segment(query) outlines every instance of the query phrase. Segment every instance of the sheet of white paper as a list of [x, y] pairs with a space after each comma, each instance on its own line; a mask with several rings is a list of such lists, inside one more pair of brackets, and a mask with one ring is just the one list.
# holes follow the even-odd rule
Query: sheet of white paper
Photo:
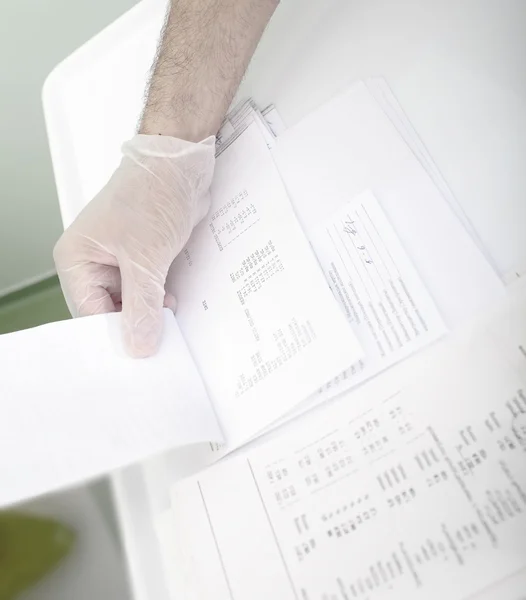
[[372, 192], [366, 191], [347, 203], [311, 234], [311, 243], [325, 274], [327, 280], [364, 350], [364, 357], [324, 386], [320, 390], [273, 425], [288, 421], [321, 403], [376, 375], [440, 338], [447, 330], [429, 294]]
[[341, 208], [311, 236], [311, 243], [333, 292], [364, 349], [364, 357], [323, 388], [319, 400], [331, 394], [334, 387], [340, 392], [369, 378], [442, 336], [445, 331], [444, 324], [429, 294], [373, 194], [369, 190], [359, 195]]
[[120, 345], [120, 314], [103, 315], [49, 324], [37, 328], [0, 336], [0, 362], [2, 373], [0, 380], [0, 506], [83, 481], [179, 445], [223, 439], [203, 384], [172, 313], [166, 309], [163, 340], [159, 352], [152, 358], [137, 360], [127, 357]]
[[182, 569], [173, 563], [174, 582], [181, 597], [219, 600], [237, 598], [289, 600], [324, 598], [388, 598], [454, 600], [479, 597], [488, 600], [515, 600], [522, 598], [526, 555], [526, 338], [526, 303], [523, 295], [518, 309], [468, 330], [418, 356], [417, 377], [409, 383], [392, 371], [319, 411], [288, 426], [287, 434], [174, 486], [172, 493], [173, 546], [185, 558]]
[[176, 260], [170, 276], [178, 303], [177, 316], [179, 324], [208, 389], [227, 440], [233, 446], [245, 441], [310, 395], [319, 387], [355, 362], [362, 354], [361, 347], [330, 291], [308, 242], [294, 214], [283, 185], [258, 126], [253, 122], [218, 158], [211, 192], [212, 206], [208, 215], [196, 228], [186, 248]]
[[[418, 159], [441, 194], [474, 241], [481, 252], [497, 273], [498, 271], [494, 261], [460, 203], [452, 191], [429, 152], [426, 146], [409, 120], [407, 116], [385, 79], [381, 78], [368, 78], [364, 82], [370, 92], [380, 107], [396, 129], [401, 137]], [[275, 137], [281, 135], [287, 128], [280, 114], [273, 104], [264, 109], [261, 113]]]
[[372, 190], [448, 326], [454, 328], [502, 297], [505, 291], [500, 280], [456, 217], [420, 163], [386, 116], [364, 84], [360, 82], [313, 113], [278, 137], [273, 154], [301, 223], [309, 238], [323, 221], [359, 193], [367, 189]]
[[365, 81], [367, 87], [400, 135], [411, 149], [429, 175], [435, 185], [472, 238], [493, 268], [497, 270], [492, 258], [482, 242], [477, 232], [434, 161], [422, 140], [412, 125], [384, 78], [372, 78]]

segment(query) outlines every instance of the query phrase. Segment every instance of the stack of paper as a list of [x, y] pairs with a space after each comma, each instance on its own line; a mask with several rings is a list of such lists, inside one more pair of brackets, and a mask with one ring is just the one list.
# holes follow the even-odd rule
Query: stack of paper
[[[275, 598], [368, 597], [461, 598], [490, 590], [518, 590], [526, 579], [526, 572], [507, 578], [526, 566], [526, 547], [515, 527], [523, 528], [524, 440], [522, 417], [526, 412], [522, 386], [526, 380], [523, 346], [526, 340], [524, 296], [488, 321], [418, 354], [414, 354], [504, 299], [504, 289], [472, 228], [426, 150], [383, 81], [360, 82], [286, 132], [275, 109], [265, 111], [280, 133], [266, 142], [307, 237], [334, 296], [364, 350], [364, 356], [267, 429], [271, 431], [228, 459], [172, 487], [170, 508], [158, 517], [157, 528], [171, 598]], [[268, 139], [268, 132], [253, 104], [249, 102], [225, 126], [235, 147], [248, 124], [255, 122]], [[200, 451], [186, 456], [167, 477], [199, 470], [210, 459]], [[505, 467], [499, 455], [504, 439], [512, 439], [513, 453]], [[502, 514], [519, 520], [499, 533], [494, 528]], [[300, 418], [290, 419], [339, 394], [342, 398]], [[374, 377], [368, 385], [351, 393], [349, 389]], [[375, 378], [397, 362], [399, 366]], [[502, 329], [512, 335], [495, 336]]]
[[[252, 101], [248, 101], [234, 110], [224, 129], [233, 141], [253, 119], [257, 121], [266, 138], [302, 226], [324, 271], [327, 281], [364, 349], [364, 356], [287, 417], [293, 416], [375, 375], [438, 338], [449, 328], [454, 329], [502, 298], [505, 291], [473, 227], [386, 83], [382, 78], [355, 83], [349, 90], [312, 114], [287, 132], [275, 108], [270, 106], [260, 114]], [[278, 139], [268, 139], [268, 129], [275, 135]]]
[[358, 83], [286, 132], [275, 109], [269, 114], [278, 122], [279, 137], [272, 145], [274, 159], [284, 180], [298, 217], [324, 271], [326, 278], [362, 345], [365, 356], [285, 417], [289, 418], [368, 379], [440, 337], [446, 329], [454, 329], [503, 297], [504, 288], [471, 224], [384, 80], [375, 79]]
[[190, 471], [207, 465], [279, 423], [376, 375], [434, 341], [501, 298], [504, 290], [442, 178], [383, 82], [359, 83], [287, 131], [274, 106], [260, 112], [252, 100], [241, 105], [226, 118], [217, 141], [217, 165], [211, 192], [212, 207], [169, 272], [169, 286], [178, 299], [177, 322], [167, 313], [164, 340], [159, 356], [137, 363], [125, 357], [118, 347], [118, 315], [89, 318], [0, 337], [0, 358], [3, 368], [0, 389], [4, 417], [0, 422], [0, 505], [82, 480], [180, 445], [209, 441], [207, 451], [199, 450]]
[[363, 387], [287, 425], [278, 435], [175, 485], [171, 493], [172, 508], [158, 518], [157, 527], [164, 554], [166, 578], [172, 599], [227, 600], [234, 598], [287, 600], [329, 598], [372, 598], [428, 600], [519, 600], [526, 587], [526, 292], [522, 293], [486, 320], [465, 329]]

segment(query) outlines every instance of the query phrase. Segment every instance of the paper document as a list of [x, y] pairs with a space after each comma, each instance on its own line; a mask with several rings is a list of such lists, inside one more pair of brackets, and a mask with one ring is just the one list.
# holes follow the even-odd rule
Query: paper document
[[440, 337], [445, 331], [442, 320], [430, 296], [372, 192], [364, 192], [346, 204], [316, 231], [311, 236], [311, 242], [333, 292], [364, 349], [364, 357], [323, 388], [329, 392], [336, 385], [339, 392], [376, 374]]
[[408, 370], [402, 364], [403, 378], [394, 369], [359, 389], [287, 426], [281, 436], [174, 486], [172, 492], [171, 537], [162, 532], [172, 558], [167, 575], [176, 597], [222, 600], [240, 599], [317, 600], [322, 598], [456, 600], [481, 597], [487, 600], [517, 600], [523, 597], [526, 566], [526, 307], [524, 296], [519, 304], [486, 322], [430, 349], [412, 360], [415, 367], [408, 383]]
[[259, 127], [253, 122], [219, 155], [211, 191], [212, 206], [208, 215], [196, 228], [187, 246], [176, 260], [171, 274], [178, 303], [177, 319], [212, 399], [226, 439], [234, 446], [248, 439], [306, 398], [319, 387], [362, 357], [361, 347], [329, 289], [310, 246], [296, 218]]
[[350, 199], [367, 189], [372, 190], [448, 327], [455, 328], [501, 299], [505, 293], [502, 283], [441, 194], [427, 172], [395, 128], [364, 83], [359, 82], [311, 114], [277, 138], [273, 155], [285, 183], [298, 217], [309, 237]]
[[205, 389], [172, 313], [166, 309], [163, 341], [156, 357], [140, 360], [129, 359], [120, 346], [120, 315], [116, 313], [59, 322], [7, 335], [0, 336], [0, 359], [2, 374], [0, 378], [0, 506], [89, 479], [179, 445], [223, 439]]

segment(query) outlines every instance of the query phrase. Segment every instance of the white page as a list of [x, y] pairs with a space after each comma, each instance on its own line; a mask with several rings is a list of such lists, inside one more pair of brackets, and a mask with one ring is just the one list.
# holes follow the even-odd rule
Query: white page
[[394, 370], [287, 427], [288, 433], [178, 484], [172, 490], [173, 537], [164, 539], [180, 560], [171, 565], [171, 581], [180, 597], [219, 600], [235, 598], [290, 600], [302, 598], [395, 598], [431, 600], [478, 598], [496, 600], [521, 598], [526, 564], [526, 359], [526, 295], [512, 310], [468, 330], [414, 358], [417, 377], [408, 384], [406, 368], [398, 378]]
[[317, 401], [333, 395], [335, 387], [339, 393], [373, 376], [442, 336], [445, 331], [443, 322], [429, 294], [373, 194], [368, 190], [347, 203], [311, 234], [311, 243], [333, 292], [364, 349], [364, 357], [323, 388]]
[[505, 289], [498, 277], [449, 207], [420, 163], [386, 116], [364, 84], [360, 82], [313, 113], [278, 137], [273, 154], [299, 219], [309, 237], [318, 226], [354, 196], [367, 189], [372, 190], [448, 326], [452, 329], [501, 298]]
[[83, 481], [179, 445], [223, 439], [202, 381], [171, 312], [166, 310], [162, 344], [156, 356], [142, 360], [135, 360], [126, 356], [120, 345], [120, 315], [115, 313], [60, 322], [0, 336], [0, 361], [2, 372], [0, 379], [0, 506]]
[[327, 280], [364, 350], [363, 358], [321, 388], [316, 393], [278, 421], [274, 426], [294, 418], [322, 403], [376, 375], [440, 338], [446, 331], [443, 321], [432, 299], [372, 192], [367, 190], [352, 199], [312, 232], [310, 237], [312, 246], [323, 269]]
[[[493, 260], [488, 251], [466, 213], [443, 176], [422, 140], [414, 128], [385, 79], [381, 78], [368, 78], [364, 82], [370, 92], [382, 110], [389, 119], [400, 135], [422, 165], [435, 185], [459, 220], [468, 232], [479, 249], [494, 270], [498, 272]], [[261, 113], [275, 137], [281, 135], [287, 128], [277, 109], [274, 105], [270, 105]]]
[[477, 232], [460, 203], [453, 193], [422, 140], [412, 125], [384, 78], [372, 78], [365, 81], [367, 87], [400, 135], [411, 149], [457, 217], [466, 229], [482, 253], [496, 271], [496, 267], [492, 258], [482, 242]]
[[208, 215], [196, 228], [186, 248], [176, 260], [170, 277], [178, 302], [177, 319], [213, 401], [225, 436], [231, 446], [241, 443], [305, 399], [320, 386], [356, 361], [362, 353], [359, 343], [332, 295], [289, 202], [283, 185], [258, 127], [254, 122], [218, 157], [211, 191], [212, 206]]

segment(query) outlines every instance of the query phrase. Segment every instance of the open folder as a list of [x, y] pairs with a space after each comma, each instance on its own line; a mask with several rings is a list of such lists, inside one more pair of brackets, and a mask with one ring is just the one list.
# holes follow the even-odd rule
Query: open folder
[[245, 103], [227, 118], [218, 137], [216, 171], [211, 191], [212, 207], [171, 269], [169, 280], [178, 301], [177, 315], [165, 314], [165, 336], [158, 356], [139, 362], [126, 357], [120, 345], [118, 314], [85, 318], [0, 337], [0, 405], [0, 505], [69, 485], [178, 446], [206, 441], [211, 443], [202, 464], [209, 464], [280, 422], [367, 380], [443, 336], [445, 332], [502, 297], [502, 285], [474, 240], [460, 222], [420, 159], [411, 151], [368, 88], [360, 83], [291, 129], [275, 135], [284, 128], [275, 109], [260, 113], [252, 102]]

